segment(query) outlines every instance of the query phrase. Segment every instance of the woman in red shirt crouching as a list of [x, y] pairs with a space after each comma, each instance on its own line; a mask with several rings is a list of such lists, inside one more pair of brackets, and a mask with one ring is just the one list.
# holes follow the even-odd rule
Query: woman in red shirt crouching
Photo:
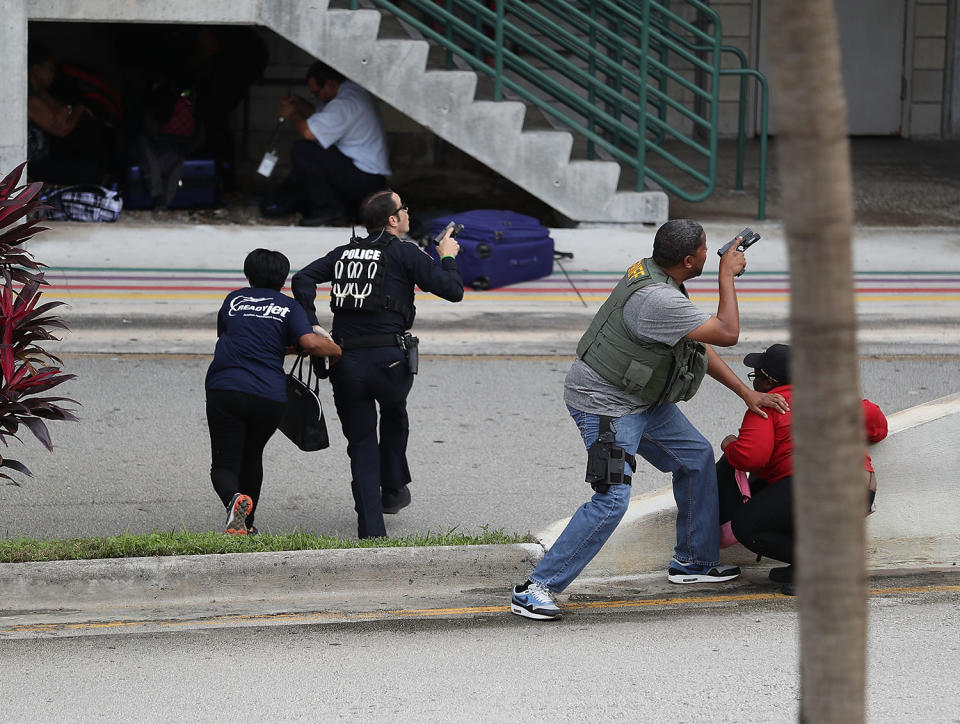
[[[792, 594], [794, 549], [793, 501], [792, 497], [793, 449], [791, 431], [791, 413], [768, 410], [767, 419], [748, 411], [744, 416], [738, 435], [727, 435], [720, 444], [723, 455], [716, 465], [720, 495], [721, 523], [730, 520], [735, 539], [755, 553], [790, 564], [770, 571], [771, 581], [787, 584], [783, 592]], [[765, 352], [745, 355], [744, 363], [755, 370], [747, 376], [753, 380], [753, 389], [764, 393], [773, 392], [781, 394], [789, 404], [793, 401], [789, 378], [789, 345], [773, 344]], [[869, 443], [879, 442], [887, 436], [887, 420], [878, 406], [864, 398], [863, 405], [866, 437]], [[865, 478], [869, 491], [868, 513], [873, 511], [876, 481], [870, 457], [865, 455]], [[736, 469], [749, 474], [750, 498], [741, 495], [734, 478]]]

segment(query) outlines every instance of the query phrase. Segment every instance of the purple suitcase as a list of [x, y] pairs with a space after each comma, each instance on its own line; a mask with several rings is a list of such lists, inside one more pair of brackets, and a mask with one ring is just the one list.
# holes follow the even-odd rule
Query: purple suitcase
[[[173, 209], [214, 208], [221, 207], [219, 175], [215, 161], [211, 159], [188, 159], [184, 161], [178, 189], [169, 207]], [[140, 166], [134, 164], [127, 168], [127, 181], [124, 197], [125, 207], [129, 209], [149, 209], [152, 204]]]
[[[494, 210], [475, 210], [434, 219], [431, 229], [431, 239], [441, 232], [450, 220], [463, 225], [464, 229], [456, 238], [461, 248], [457, 261], [465, 285], [478, 289], [491, 289], [546, 276], [552, 272], [554, 259], [554, 242], [547, 229], [534, 218], [513, 212]], [[436, 257], [436, 245], [430, 244], [431, 253]]]

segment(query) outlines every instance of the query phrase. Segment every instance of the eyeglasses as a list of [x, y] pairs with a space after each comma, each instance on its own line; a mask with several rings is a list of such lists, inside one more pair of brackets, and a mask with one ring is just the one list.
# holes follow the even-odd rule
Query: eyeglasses
[[771, 382], [778, 382], [777, 379], [769, 375], [762, 370], [757, 370], [753, 372], [747, 374], [748, 379], [753, 380], [758, 377], [764, 378]]
[[394, 211], [392, 215], [397, 215], [402, 211], [409, 211], [409, 209], [407, 205], [403, 205]]

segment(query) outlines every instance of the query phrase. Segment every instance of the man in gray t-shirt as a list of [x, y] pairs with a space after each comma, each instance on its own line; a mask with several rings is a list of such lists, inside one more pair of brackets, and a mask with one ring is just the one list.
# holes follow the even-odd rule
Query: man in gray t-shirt
[[[624, 309], [623, 317], [627, 327], [636, 338], [643, 341], [659, 342], [671, 346], [710, 319], [710, 315], [697, 308], [680, 290], [664, 284], [656, 284], [642, 288], [631, 296]], [[645, 410], [650, 404], [608, 382], [588, 365], [578, 358], [573, 364], [565, 380], [564, 401], [569, 407], [597, 415], [604, 415], [615, 418]]]
[[[532, 619], [554, 619], [561, 615], [550, 594], [564, 590], [593, 558], [613, 532], [629, 505], [634, 455], [640, 455], [659, 470], [672, 473], [674, 494], [678, 509], [676, 545], [667, 575], [673, 583], [720, 582], [739, 576], [739, 569], [719, 564], [719, 529], [716, 473], [712, 447], [672, 402], [652, 400], [689, 399], [665, 394], [702, 356], [705, 347], [706, 372], [741, 397], [750, 409], [766, 418], [763, 406], [787, 411], [786, 401], [779, 395], [763, 394], [750, 388], [722, 361], [710, 345], [733, 346], [739, 338], [739, 316], [733, 278], [746, 267], [743, 254], [734, 244], [721, 259], [718, 276], [719, 298], [717, 315], [704, 314], [688, 298], [682, 283], [701, 274], [706, 260], [706, 237], [700, 224], [690, 220], [673, 220], [659, 227], [654, 241], [653, 256], [634, 265], [605, 304], [578, 348], [578, 355], [566, 378], [563, 397], [588, 449], [588, 464], [594, 474], [597, 459], [602, 463], [603, 479], [593, 483], [594, 496], [578, 509], [563, 532], [525, 582], [512, 590], [511, 611]], [[670, 371], [666, 379], [655, 383], [656, 373], [646, 376], [635, 369], [659, 371], [661, 360]], [[604, 335], [594, 332], [602, 318]]]

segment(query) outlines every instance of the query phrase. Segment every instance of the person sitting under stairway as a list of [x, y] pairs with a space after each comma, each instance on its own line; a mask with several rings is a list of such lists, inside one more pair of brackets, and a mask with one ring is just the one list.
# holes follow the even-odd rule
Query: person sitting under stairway
[[271, 217], [288, 215], [298, 209], [303, 212], [300, 226], [339, 225], [355, 221], [361, 201], [372, 193], [387, 188], [387, 178], [390, 174], [386, 137], [374, 98], [366, 90], [318, 60], [308, 70], [306, 82], [317, 103], [289, 94], [279, 105], [279, 116], [293, 126], [301, 137], [291, 148], [292, 172], [276, 191], [261, 204], [262, 215]]

